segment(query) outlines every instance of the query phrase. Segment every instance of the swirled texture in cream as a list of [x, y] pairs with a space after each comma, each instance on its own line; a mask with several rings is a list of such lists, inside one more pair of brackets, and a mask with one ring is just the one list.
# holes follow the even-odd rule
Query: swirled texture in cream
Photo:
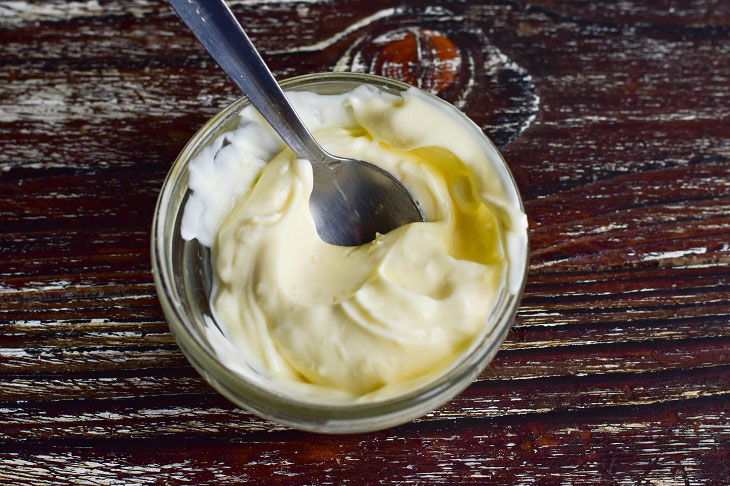
[[213, 249], [216, 286], [212, 300], [216, 318], [226, 333], [219, 352], [240, 372], [257, 374], [287, 392], [303, 395], [312, 400], [375, 400], [403, 392], [444, 371], [489, 328], [488, 315], [500, 291], [510, 292], [510, 260], [524, 257], [526, 220], [514, 195], [506, 195], [503, 174], [497, 172], [496, 151], [450, 107], [441, 106], [414, 88], [397, 97], [365, 85], [347, 93], [330, 97], [301, 91], [288, 95], [317, 140], [331, 153], [374, 163], [398, 176], [419, 202], [429, 222], [408, 224], [359, 247], [339, 247], [322, 242], [317, 235], [308, 204], [312, 186], [312, 172], [309, 162], [297, 159], [251, 107], [242, 112], [242, 128], [223, 136], [190, 164], [192, 196], [185, 210], [182, 232], [185, 239], [196, 238]]

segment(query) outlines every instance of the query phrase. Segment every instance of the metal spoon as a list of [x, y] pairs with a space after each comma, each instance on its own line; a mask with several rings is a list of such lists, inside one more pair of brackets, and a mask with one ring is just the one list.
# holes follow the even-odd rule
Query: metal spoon
[[310, 205], [318, 235], [326, 242], [342, 246], [357, 246], [373, 240], [377, 233], [384, 233], [408, 223], [426, 220], [417, 204], [404, 186], [389, 173], [367, 162], [333, 156], [322, 149], [303, 124], [250, 40], [223, 0], [170, 0], [169, 3], [206, 49], [298, 157], [309, 160], [313, 169], [313, 189], [310, 199]]

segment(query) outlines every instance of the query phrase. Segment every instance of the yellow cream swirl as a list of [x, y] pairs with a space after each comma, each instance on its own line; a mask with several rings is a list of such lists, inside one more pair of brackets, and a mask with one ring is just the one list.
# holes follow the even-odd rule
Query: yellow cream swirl
[[[290, 97], [319, 142], [331, 153], [369, 161], [389, 171], [401, 180], [421, 204], [429, 222], [410, 224], [378, 237], [371, 243], [355, 248], [334, 246], [319, 240], [307, 202], [313, 185], [310, 163], [297, 159], [287, 147], [268, 161], [242, 163], [237, 170], [248, 171], [231, 210], [218, 227], [213, 250], [216, 287], [212, 301], [216, 316], [232, 346], [226, 352], [229, 360], [237, 360], [285, 392], [302, 394], [313, 400], [376, 400], [402, 392], [446, 370], [490, 326], [487, 318], [499, 293], [508, 288], [510, 258], [524, 258], [524, 244], [511, 245], [509, 241], [524, 241], [526, 221], [515, 199], [505, 195], [504, 183], [495, 170], [495, 158], [471, 127], [418, 91], [411, 89], [398, 98], [365, 86], [343, 95], [327, 96], [298, 92]], [[243, 116], [244, 124], [262, 126], [271, 133], [258, 114], [248, 109]], [[245, 148], [256, 141], [230, 138], [231, 143]]]

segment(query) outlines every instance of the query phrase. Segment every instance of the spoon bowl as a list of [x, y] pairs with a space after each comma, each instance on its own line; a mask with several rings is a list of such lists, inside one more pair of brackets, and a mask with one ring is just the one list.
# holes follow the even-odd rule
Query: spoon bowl
[[406, 188], [391, 174], [367, 162], [336, 157], [324, 151], [304, 125], [252, 43], [223, 0], [169, 0], [172, 7], [201, 43], [289, 147], [301, 158], [310, 161], [313, 169], [313, 190], [309, 201], [318, 234], [323, 241], [339, 246], [357, 246], [373, 240], [378, 233], [386, 233], [404, 224], [425, 220], [420, 208]]
[[423, 220], [422, 213], [406, 188], [388, 172], [370, 163], [352, 159], [339, 159], [334, 157], [331, 162], [313, 164], [314, 185], [310, 201], [310, 207], [318, 234], [323, 241], [344, 246], [358, 246], [373, 240], [378, 233], [382, 234], [408, 223]]

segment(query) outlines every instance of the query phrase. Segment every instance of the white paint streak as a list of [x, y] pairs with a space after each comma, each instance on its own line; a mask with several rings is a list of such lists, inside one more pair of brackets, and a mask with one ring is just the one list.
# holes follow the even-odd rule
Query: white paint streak
[[[172, 9], [166, 3], [153, 0], [135, 0], [106, 2], [102, 6], [98, 0], [76, 1], [61, 1], [57, 0], [31, 1], [5, 0], [0, 2], [0, 25], [10, 26], [42, 21], [66, 21], [76, 19], [103, 16], [117, 16], [130, 15], [138, 17], [162, 11], [174, 16]], [[231, 0], [227, 2], [230, 7], [243, 6], [249, 7], [266, 6], [276, 4], [284, 5], [293, 4], [327, 4], [326, 0]]]
[[396, 8], [389, 8], [379, 11], [356, 22], [332, 36], [322, 41], [310, 45], [295, 47], [279, 50], [267, 51], [267, 54], [275, 55], [278, 54], [288, 54], [300, 52], [313, 52], [322, 50], [330, 46], [358, 30], [378, 20], [402, 13], [405, 8], [400, 7]]
[[75, 1], [59, 3], [53, 2], [4, 1], [0, 3], [0, 24], [15, 22], [23, 22], [43, 20], [65, 20], [80, 16], [99, 15], [105, 10], [99, 4], [97, 0], [91, 0], [83, 2]]
[[18, 348], [0, 348], [0, 357], [7, 358], [27, 358], [32, 356], [28, 352], [22, 349]]
[[699, 254], [703, 254], [707, 252], [707, 247], [697, 247], [684, 250], [673, 251], [659, 252], [652, 252], [648, 253], [641, 258], [641, 261], [648, 261], [678, 258], [688, 255]]

